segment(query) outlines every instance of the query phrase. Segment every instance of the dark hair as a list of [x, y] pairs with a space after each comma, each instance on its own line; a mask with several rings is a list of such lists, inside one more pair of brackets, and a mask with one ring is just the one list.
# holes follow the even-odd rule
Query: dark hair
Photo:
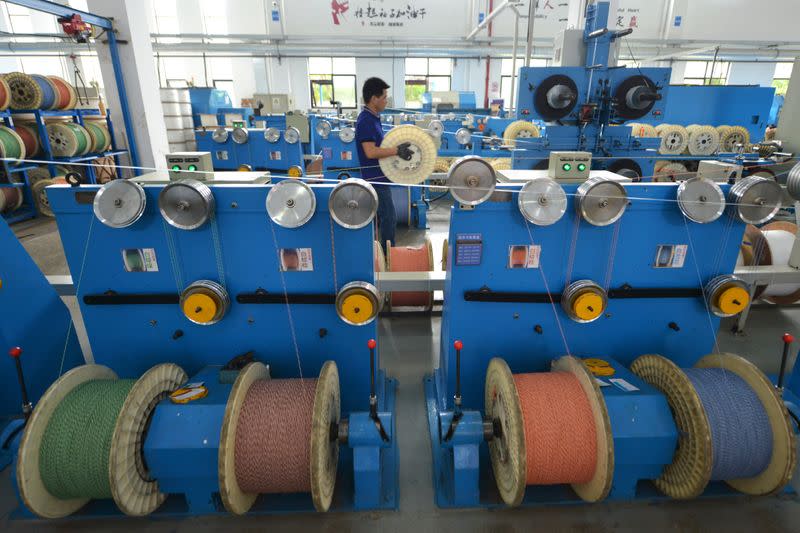
[[386, 82], [379, 78], [375, 77], [371, 77], [365, 81], [362, 89], [362, 93], [364, 104], [368, 104], [373, 96], [379, 97], [382, 96], [384, 90], [390, 87]]

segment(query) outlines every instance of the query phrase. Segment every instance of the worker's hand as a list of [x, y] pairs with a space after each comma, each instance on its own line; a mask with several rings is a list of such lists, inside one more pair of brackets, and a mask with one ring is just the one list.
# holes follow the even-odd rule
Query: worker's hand
[[410, 142], [405, 142], [397, 145], [397, 156], [406, 161], [411, 160], [413, 156], [413, 152], [410, 148]]

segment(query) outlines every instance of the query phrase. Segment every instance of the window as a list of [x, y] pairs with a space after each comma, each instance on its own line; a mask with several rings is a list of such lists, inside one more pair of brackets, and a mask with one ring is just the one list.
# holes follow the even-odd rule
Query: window
[[[517, 72], [513, 73], [513, 58], [508, 58], [502, 59], [501, 66], [501, 73], [500, 96], [504, 103], [504, 107], [508, 109], [512, 108], [512, 104], [516, 99], [516, 95], [511, 95], [511, 83], [512, 77], [518, 77], [519, 69], [524, 65], [525, 61], [524, 57], [518, 57], [516, 62]], [[543, 59], [531, 58], [530, 67], [544, 67], [548, 66], [548, 59]], [[517, 90], [515, 84], [515, 91]]]
[[214, 88], [226, 91], [230, 97], [233, 107], [237, 107], [237, 103], [235, 91], [235, 86], [233, 80], [222, 80], [214, 79], [213, 84]]
[[729, 62], [718, 62], [690, 61], [686, 63], [684, 75], [684, 84], [693, 85], [726, 85], [730, 66]]
[[787, 91], [793, 68], [793, 63], [789, 62], [784, 63], [776, 63], [774, 77], [772, 86], [776, 88], [776, 94], [785, 95]]
[[448, 58], [405, 58], [405, 103], [407, 108], [422, 108], [422, 93], [433, 91], [451, 91], [452, 61]]
[[336, 107], [330, 102], [340, 102], [342, 108], [353, 109], [357, 107], [357, 95], [355, 58], [332, 57], [309, 57], [308, 61], [311, 98], [311, 107], [318, 109], [331, 109]]
[[[177, 0], [160, 0], [154, 4], [154, 8], [156, 31], [157, 34], [171, 34], [175, 35], [180, 33], [177, 10]], [[178, 43], [181, 39], [173, 37], [174, 38], [161, 38], [159, 42], [168, 43]], [[155, 7], [156, 3], [158, 7]]]

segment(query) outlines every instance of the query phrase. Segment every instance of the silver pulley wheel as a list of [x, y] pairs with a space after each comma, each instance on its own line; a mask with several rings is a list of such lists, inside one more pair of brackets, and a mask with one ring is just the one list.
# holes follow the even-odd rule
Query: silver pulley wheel
[[221, 126], [216, 128], [212, 134], [212, 139], [213, 141], [221, 144], [227, 142], [230, 134], [229, 130]]
[[431, 120], [428, 126], [428, 130], [431, 135], [436, 138], [440, 138], [444, 132], [444, 127], [443, 123], [439, 120]]
[[623, 215], [628, 203], [626, 191], [622, 185], [615, 181], [600, 177], [594, 177], [581, 184], [576, 191], [575, 200], [576, 208], [584, 220], [595, 226], [604, 226], [614, 223]]
[[291, 144], [296, 144], [300, 139], [300, 134], [298, 129], [294, 127], [288, 127], [284, 133], [284, 139], [286, 143]]
[[284, 180], [272, 187], [266, 198], [266, 208], [271, 220], [282, 227], [295, 228], [300, 227], [310, 220], [316, 210], [316, 196], [309, 185], [299, 180]]
[[781, 207], [782, 189], [778, 183], [771, 179], [755, 176], [751, 176], [741, 180], [732, 186], [729, 192], [729, 202], [735, 205], [739, 218], [747, 224], [761, 224], [771, 220]]
[[456, 141], [461, 145], [468, 145], [471, 141], [471, 132], [466, 128], [459, 128], [455, 134]]
[[131, 225], [141, 218], [146, 206], [146, 195], [141, 185], [132, 181], [124, 179], [117, 179], [109, 182], [101, 187], [94, 199], [93, 206], [94, 213], [98, 220], [107, 226], [114, 228], [123, 228]]
[[249, 136], [249, 132], [246, 128], [242, 127], [235, 127], [232, 131], [232, 138], [234, 143], [239, 144], [244, 144], [248, 142]]
[[323, 139], [327, 139], [331, 132], [332, 128], [330, 122], [326, 120], [322, 120], [316, 123], [315, 129], [316, 133]]
[[689, 220], [699, 223], [708, 223], [718, 219], [724, 211], [726, 203], [723, 191], [714, 181], [700, 177], [693, 177], [681, 183], [677, 190], [677, 199], [680, 210]]
[[331, 217], [341, 226], [350, 229], [359, 229], [369, 224], [376, 215], [378, 204], [378, 197], [374, 188], [366, 181], [355, 178], [349, 178], [336, 185], [329, 195], [329, 209]]
[[485, 160], [479, 156], [471, 155], [460, 158], [452, 164], [448, 173], [447, 181], [451, 194], [456, 201], [464, 205], [479, 205], [488, 199], [494, 191], [496, 183], [496, 175], [493, 167]]
[[215, 207], [214, 197], [209, 187], [197, 180], [187, 179], [171, 183], [164, 188], [159, 195], [159, 209], [163, 217], [170, 225], [183, 230], [192, 230], [201, 227], [213, 214]]
[[277, 128], [272, 127], [265, 129], [264, 136], [267, 141], [271, 143], [276, 143], [280, 138], [280, 132]]
[[519, 209], [525, 219], [536, 225], [545, 226], [553, 224], [562, 218], [566, 210], [567, 204], [566, 194], [561, 186], [553, 179], [546, 177], [537, 177], [527, 182], [520, 190], [518, 196], [518, 203]]
[[344, 143], [348, 143], [352, 142], [355, 138], [355, 130], [351, 127], [343, 127], [339, 132], [339, 139]]
[[786, 183], [787, 191], [792, 198], [796, 200], [800, 200], [800, 162], [796, 163], [788, 174]]

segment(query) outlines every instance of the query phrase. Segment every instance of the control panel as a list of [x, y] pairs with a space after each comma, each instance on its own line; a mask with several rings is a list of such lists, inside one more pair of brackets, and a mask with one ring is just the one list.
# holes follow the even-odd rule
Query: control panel
[[212, 158], [210, 152], [177, 152], [166, 154], [166, 161], [169, 172], [170, 180], [177, 180], [190, 178], [201, 181], [205, 181], [213, 172]]
[[550, 151], [548, 173], [549, 177], [560, 180], [584, 180], [588, 179], [591, 165], [591, 152], [566, 151]]

